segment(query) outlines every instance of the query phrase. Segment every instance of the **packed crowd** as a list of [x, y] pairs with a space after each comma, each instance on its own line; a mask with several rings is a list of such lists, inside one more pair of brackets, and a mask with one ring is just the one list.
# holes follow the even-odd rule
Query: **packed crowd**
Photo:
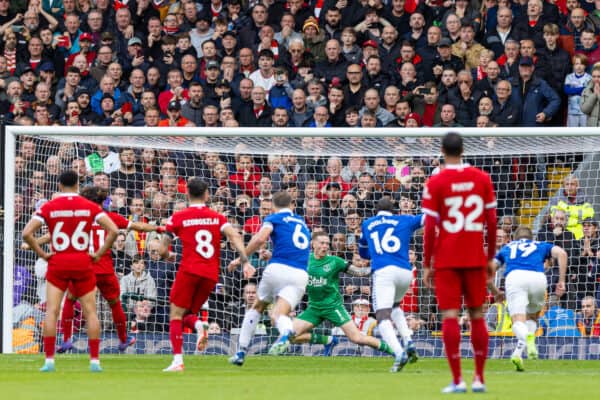
[[[0, 114], [8, 121], [23, 125], [204, 126], [410, 127], [425, 126], [599, 126], [600, 111], [600, 53], [596, 40], [600, 27], [600, 0], [556, 2], [464, 1], [330, 1], [180, 1], [36, 0], [11, 2], [0, 0]], [[214, 208], [223, 212], [248, 236], [257, 230], [269, 207], [271, 193], [285, 189], [294, 196], [298, 212], [304, 216], [313, 230], [324, 229], [332, 236], [333, 252], [356, 264], [364, 263], [355, 254], [360, 219], [370, 216], [375, 200], [391, 194], [403, 213], [417, 213], [423, 184], [436, 165], [436, 159], [366, 158], [354, 153], [344, 160], [334, 157], [256, 156], [143, 149], [125, 149], [49, 142], [25, 138], [19, 142], [16, 164], [16, 227], [20, 231], [34, 209], [57, 190], [56, 177], [63, 168], [75, 168], [83, 182], [111, 189], [111, 208], [130, 218], [161, 224], [174, 211], [185, 207], [185, 178], [198, 175], [210, 181]], [[168, 293], [176, 266], [159, 259], [154, 235], [130, 232], [119, 237], [113, 250], [130, 317], [143, 329], [160, 330], [165, 327]], [[598, 235], [593, 213], [569, 243], [575, 267], [567, 309], [579, 308], [583, 295], [596, 296]], [[527, 189], [520, 182], [535, 180], [538, 188], [545, 188], [544, 178], [533, 173], [546, 159], [528, 160], [528, 178], [518, 180], [513, 158], [491, 156], [470, 160], [493, 175], [501, 212], [510, 220]], [[245, 305], [252, 300], [252, 285], [226, 273], [207, 309], [215, 330], [238, 327]], [[43, 307], [43, 297], [36, 295], [32, 254], [18, 251], [16, 270], [24, 289], [15, 290], [15, 305], [25, 302]], [[433, 297], [415, 284], [413, 296], [408, 296], [405, 306], [417, 326], [437, 330]], [[371, 295], [369, 278], [346, 278], [342, 285], [347, 304], [363, 307]], [[550, 219], [546, 239], [562, 236], [555, 228], [562, 223]], [[416, 268], [421, 251], [418, 239], [414, 246]], [[224, 247], [224, 264], [234, 256], [232, 250]], [[564, 198], [584, 201], [577, 190]], [[254, 264], [264, 267], [266, 261], [258, 254]]]
[[[304, 217], [312, 232], [325, 231], [331, 236], [332, 252], [359, 268], [368, 268], [368, 261], [359, 258], [357, 245], [362, 221], [372, 215], [376, 201], [388, 195], [394, 200], [399, 212], [405, 214], [419, 214], [423, 183], [438, 164], [427, 159], [368, 158], [355, 154], [343, 160], [337, 157], [278, 155], [250, 155], [241, 153], [223, 153], [121, 148], [116, 151], [108, 146], [58, 142], [23, 137], [19, 141], [16, 162], [15, 226], [17, 240], [30, 214], [57, 191], [56, 180], [58, 172], [69, 167], [79, 172], [82, 186], [95, 185], [109, 190], [111, 199], [104, 206], [136, 222], [144, 222], [164, 226], [168, 217], [188, 204], [185, 192], [186, 177], [197, 176], [209, 181], [212, 208], [226, 215], [247, 240], [260, 229], [263, 218], [271, 212], [273, 192], [285, 190], [293, 196], [296, 212]], [[168, 325], [168, 297], [178, 264], [160, 259], [158, 234], [130, 231], [120, 233], [112, 248], [116, 271], [121, 281], [121, 296], [133, 327], [143, 331], [163, 331]], [[585, 296], [595, 299], [599, 274], [596, 256], [600, 241], [593, 208], [574, 177], [568, 175], [558, 196], [553, 198], [550, 219], [538, 234], [538, 238], [560, 245], [570, 254], [568, 290], [559, 305], [572, 314], [581, 307]], [[255, 300], [257, 280], [247, 281], [238, 273], [227, 273], [226, 267], [236, 254], [224, 241], [221, 250], [222, 272], [220, 282], [207, 305], [205, 316], [212, 324], [212, 332], [230, 331], [240, 326], [245, 310]], [[439, 319], [433, 294], [421, 282], [422, 235], [417, 235], [411, 245], [410, 260], [414, 267], [414, 281], [402, 304], [415, 331], [426, 332], [439, 329]], [[21, 306], [19, 315], [26, 316], [43, 307], [43, 269], [34, 266], [33, 253], [17, 249], [15, 272], [15, 306]], [[491, 172], [501, 206], [498, 211], [500, 219], [497, 248], [508, 243], [517, 224], [513, 213], [518, 204], [506, 200], [515, 198], [516, 186], [508, 186], [510, 168], [503, 174], [495, 168], [493, 159], [475, 158], [469, 161]], [[353, 309], [364, 331], [373, 332], [368, 316], [372, 288], [370, 278], [344, 275], [340, 283], [345, 304]], [[259, 279], [269, 257], [268, 244], [251, 258]], [[490, 330], [506, 329], [499, 322], [502, 312], [495, 309], [490, 313]], [[547, 269], [549, 282], [555, 284], [559, 273], [556, 267]], [[174, 252], [181, 254], [176, 241]], [[24, 304], [37, 305], [28, 308]]]
[[599, 126], [600, 117], [600, 50], [596, 41], [600, 26], [600, 0], [565, 1], [449, 0], [336, 0], [195, 1], [147, 0], [35, 0], [11, 2], [0, 0], [0, 115], [19, 124], [47, 125], [220, 126], [396, 127], [435, 126]]

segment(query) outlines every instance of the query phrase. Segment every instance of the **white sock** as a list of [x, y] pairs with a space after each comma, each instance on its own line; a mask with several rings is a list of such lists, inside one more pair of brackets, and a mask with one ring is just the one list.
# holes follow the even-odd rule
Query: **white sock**
[[197, 332], [197, 333], [202, 334], [204, 330], [204, 324], [201, 320], [197, 320], [194, 326]]
[[253, 309], [249, 309], [245, 314], [243, 321], [242, 326], [239, 337], [239, 350], [246, 351], [253, 336], [261, 315], [259, 312]]
[[91, 359], [90, 362], [90, 364], [100, 365], [100, 363], [99, 359]]
[[54, 358], [47, 358], [46, 357], [45, 362], [50, 364], [54, 364], [55, 362]]
[[412, 340], [412, 330], [409, 328], [405, 318], [405, 315], [402, 309], [396, 306], [391, 313], [391, 317], [403, 340], [405, 345], [407, 342]]
[[393, 325], [391, 320], [387, 319], [379, 323], [378, 327], [381, 335], [383, 339], [392, 349], [396, 355], [401, 354], [403, 350], [402, 346], [398, 340], [394, 331]]
[[174, 364], [179, 365], [183, 364], [183, 358], [182, 354], [174, 354], [173, 361]]
[[525, 323], [520, 321], [516, 321], [518, 322], [513, 323], [512, 328], [513, 332], [518, 340], [517, 346], [513, 354], [521, 357], [522, 352], [526, 347], [526, 342], [528, 333], [528, 329]]
[[525, 323], [527, 327], [528, 331], [528, 333], [533, 334], [537, 331], [537, 322], [533, 320], [527, 320]]
[[293, 325], [291, 320], [288, 316], [284, 315], [280, 315], [275, 322], [276, 322], [276, 327], [278, 330], [280, 334], [280, 336], [289, 335], [293, 330]]

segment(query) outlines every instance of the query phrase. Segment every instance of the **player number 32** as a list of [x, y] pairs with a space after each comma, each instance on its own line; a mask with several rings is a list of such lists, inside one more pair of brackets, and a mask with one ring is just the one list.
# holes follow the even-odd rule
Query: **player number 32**
[[[479, 232], [483, 231], [483, 224], [480, 222], [475, 222], [482, 214], [484, 207], [484, 202], [480, 195], [471, 194], [465, 198], [461, 196], [455, 196], [446, 198], [444, 202], [447, 207], [449, 207], [448, 213], [448, 217], [454, 219], [454, 223], [445, 219], [442, 224], [445, 230], [450, 233], [456, 233], [462, 231], [468, 231]], [[461, 209], [462, 206], [473, 209], [465, 213]]]

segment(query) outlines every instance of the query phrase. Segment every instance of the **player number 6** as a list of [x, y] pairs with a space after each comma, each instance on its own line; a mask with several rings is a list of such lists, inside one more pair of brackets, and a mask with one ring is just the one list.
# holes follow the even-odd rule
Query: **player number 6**
[[307, 236], [302, 232], [302, 225], [298, 224], [297, 224], [294, 230], [292, 237], [292, 239], [294, 246], [302, 250], [306, 249], [309, 245], [309, 241]]

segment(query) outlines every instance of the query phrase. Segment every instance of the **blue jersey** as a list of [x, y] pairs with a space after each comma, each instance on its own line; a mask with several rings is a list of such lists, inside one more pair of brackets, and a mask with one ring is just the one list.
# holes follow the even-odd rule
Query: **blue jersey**
[[496, 260], [501, 264], [506, 264], [505, 276], [514, 270], [523, 270], [539, 272], [544, 272], [544, 263], [546, 259], [551, 258], [551, 251], [554, 245], [547, 242], [540, 242], [527, 239], [520, 239], [511, 242], [502, 247], [496, 256]]
[[273, 244], [271, 263], [279, 263], [303, 270], [307, 269], [310, 252], [310, 247], [311, 235], [303, 217], [293, 213], [290, 209], [283, 209], [278, 212], [270, 215], [265, 218], [263, 223], [263, 227], [267, 226], [272, 228], [271, 237]]
[[362, 227], [362, 232], [359, 244], [359, 253], [362, 258], [367, 259], [371, 259], [371, 268], [373, 271], [391, 265], [410, 270], [412, 270], [412, 266], [409, 261], [409, 245], [413, 233], [423, 225], [424, 218], [423, 214], [415, 216], [405, 215], [394, 215], [389, 212], [381, 211], [375, 216], [370, 218], [363, 222]]

